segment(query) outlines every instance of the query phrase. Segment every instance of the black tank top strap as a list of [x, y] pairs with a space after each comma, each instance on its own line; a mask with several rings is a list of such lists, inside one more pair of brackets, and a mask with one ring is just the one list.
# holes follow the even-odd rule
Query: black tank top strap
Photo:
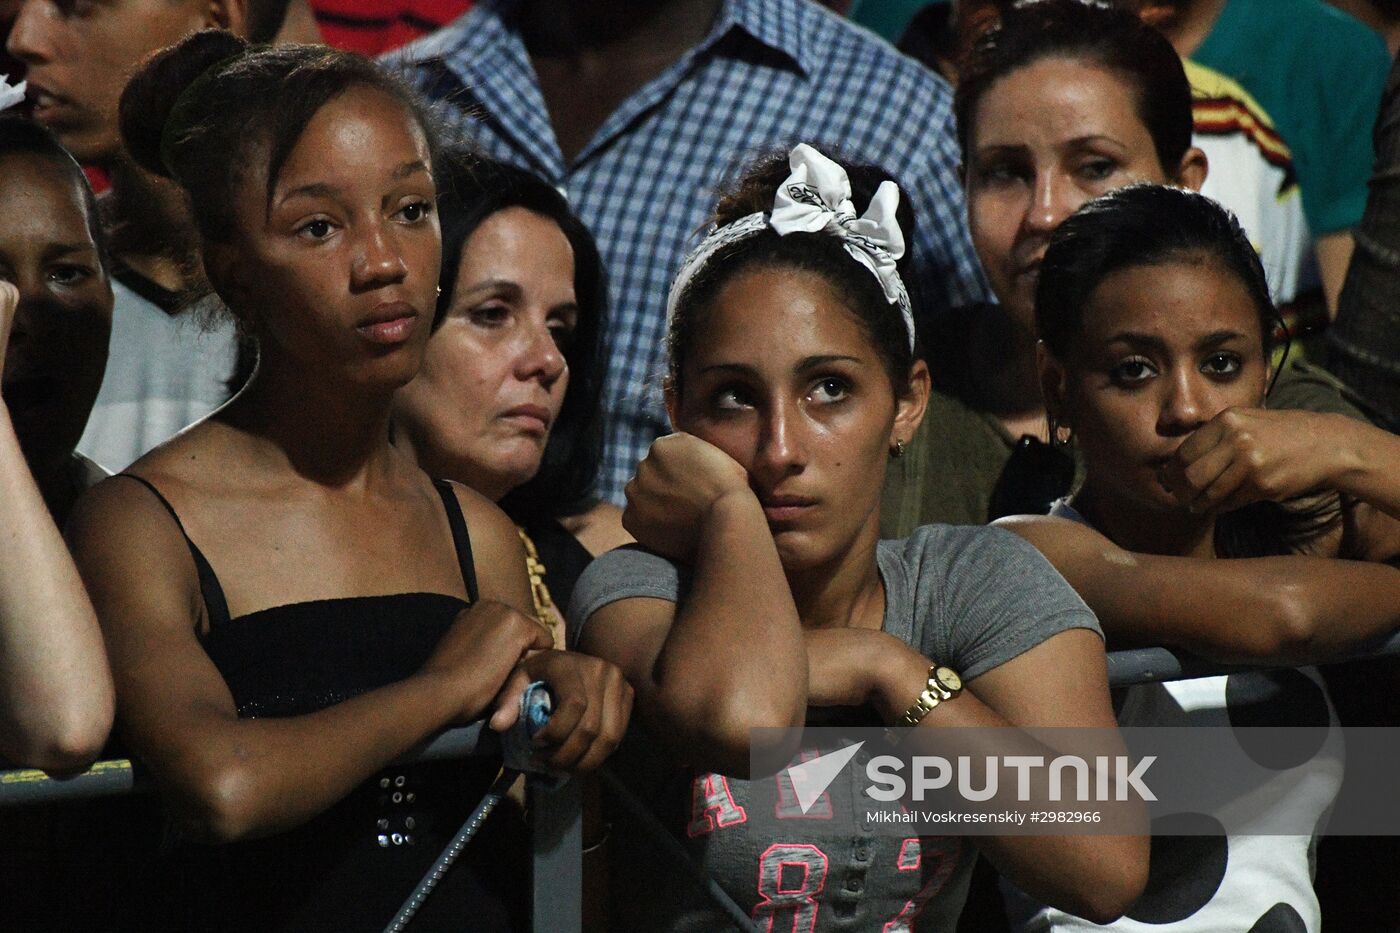
[[434, 484], [443, 502], [450, 527], [462, 577], [464, 582], [470, 603], [475, 604], [479, 599], [477, 582], [468, 530], [459, 502], [450, 482], [443, 480], [434, 480]]
[[225, 596], [214, 570], [200, 550], [189, 537], [178, 515], [171, 504], [151, 482], [139, 476], [129, 473], [119, 473], [118, 476], [132, 479], [148, 489], [172, 517], [185, 540], [195, 564], [202, 597], [209, 617], [208, 621], [210, 630], [220, 627], [229, 621], [229, 613]]

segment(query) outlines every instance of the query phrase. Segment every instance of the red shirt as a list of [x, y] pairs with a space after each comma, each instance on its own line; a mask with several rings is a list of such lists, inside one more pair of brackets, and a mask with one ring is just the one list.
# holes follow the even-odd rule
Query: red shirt
[[329, 45], [374, 56], [398, 47], [436, 30], [458, 18], [470, 8], [472, 0], [311, 0], [311, 5], [323, 39]]

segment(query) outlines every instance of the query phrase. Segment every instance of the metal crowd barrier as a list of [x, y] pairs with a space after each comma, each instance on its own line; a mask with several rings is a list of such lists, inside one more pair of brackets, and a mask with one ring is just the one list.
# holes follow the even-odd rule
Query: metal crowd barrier
[[[1110, 687], [1122, 687], [1140, 684], [1184, 680], [1251, 669], [1261, 669], [1261, 665], [1228, 665], [1210, 661], [1171, 649], [1155, 647], [1109, 652], [1107, 656], [1108, 679]], [[1400, 631], [1337, 660], [1361, 660], [1385, 656], [1400, 655]]]
[[[541, 785], [532, 788], [530, 815], [533, 855], [532, 878], [532, 923], [535, 930], [553, 933], [578, 933], [581, 929], [582, 885], [580, 782], [570, 780], [553, 790]], [[150, 781], [128, 760], [101, 760], [85, 773], [57, 780], [35, 770], [0, 770], [0, 808], [137, 793], [150, 791]], [[1109, 686], [1116, 687], [1190, 679], [1246, 669], [1247, 665], [1221, 665], [1165, 648], [1145, 648], [1108, 653]], [[481, 722], [445, 732], [405, 758], [406, 763], [476, 756], [499, 757], [499, 741]], [[1400, 654], [1400, 632], [1355, 655], [1354, 659]]]

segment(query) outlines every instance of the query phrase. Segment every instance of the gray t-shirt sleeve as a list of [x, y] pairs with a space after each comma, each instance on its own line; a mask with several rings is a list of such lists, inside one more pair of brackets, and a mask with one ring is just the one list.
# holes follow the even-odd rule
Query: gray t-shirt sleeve
[[1022, 538], [1002, 528], [931, 526], [920, 529], [902, 544], [901, 562], [907, 570], [906, 591], [913, 617], [912, 643], [920, 646], [931, 659], [951, 666], [967, 680], [998, 667], [1061, 632], [1080, 627], [1104, 636], [1092, 611], [1040, 552]]
[[566, 616], [568, 629], [567, 644], [571, 647], [577, 646], [584, 625], [593, 613], [614, 602], [624, 599], [640, 597], [660, 598], [674, 603], [679, 600], [682, 587], [682, 578], [679, 568], [667, 559], [634, 545], [627, 545], [601, 555], [588, 564], [575, 585]]

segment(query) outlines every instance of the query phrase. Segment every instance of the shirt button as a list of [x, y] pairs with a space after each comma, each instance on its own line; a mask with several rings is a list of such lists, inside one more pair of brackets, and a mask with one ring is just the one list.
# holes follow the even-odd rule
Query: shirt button
[[860, 878], [851, 878], [846, 884], [845, 889], [855, 894], [861, 892], [863, 888], [863, 883]]

